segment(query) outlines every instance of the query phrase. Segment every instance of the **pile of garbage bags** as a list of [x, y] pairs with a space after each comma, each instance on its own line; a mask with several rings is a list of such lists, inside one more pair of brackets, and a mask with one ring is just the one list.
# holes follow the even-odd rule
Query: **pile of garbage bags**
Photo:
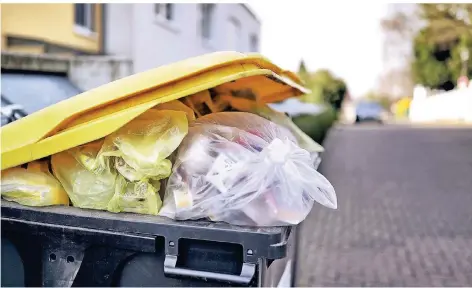
[[334, 189], [327, 179], [316, 170], [320, 160], [318, 153], [322, 151], [322, 147], [302, 132], [284, 114], [273, 111], [268, 106], [243, 103], [230, 99], [226, 103], [241, 112], [198, 113], [196, 119], [192, 106], [175, 101], [159, 105], [147, 111], [105, 138], [55, 154], [49, 158], [29, 163], [26, 168], [16, 167], [2, 171], [1, 194], [4, 199], [31, 206], [69, 205], [69, 200], [74, 207], [104, 210], [112, 212], [128, 212], [163, 216], [178, 220], [193, 220], [205, 218], [237, 225], [266, 226], [294, 225], [304, 220], [315, 202], [336, 210], [337, 202]]
[[186, 113], [181, 111], [161, 110], [150, 109], [104, 139], [70, 149], [60, 153], [52, 155], [51, 160], [52, 171], [67, 192], [73, 205], [82, 208], [106, 210], [113, 212], [131, 212], [157, 215], [162, 203], [158, 193], [160, 189], [160, 180], [169, 177], [171, 173], [172, 163], [168, 158], [177, 147], [188, 132], [188, 122]]

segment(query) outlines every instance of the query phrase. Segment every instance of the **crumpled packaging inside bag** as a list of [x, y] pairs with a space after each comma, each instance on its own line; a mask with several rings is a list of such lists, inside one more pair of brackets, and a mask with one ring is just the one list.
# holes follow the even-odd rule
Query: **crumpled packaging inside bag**
[[253, 100], [241, 98], [234, 97], [230, 95], [223, 95], [221, 100], [227, 101], [231, 107], [240, 111], [253, 113], [277, 124], [289, 129], [292, 134], [297, 138], [298, 143], [301, 148], [305, 149], [310, 152], [315, 153], [323, 152], [324, 148], [305, 133], [286, 115], [273, 109], [264, 103], [259, 103]]
[[330, 208], [337, 208], [336, 194], [333, 187], [326, 178], [317, 171], [310, 154], [307, 150], [300, 148], [297, 140], [289, 130], [254, 114], [241, 112], [222, 112], [210, 114], [199, 118], [189, 127], [189, 133], [182, 143], [178, 150], [172, 173], [167, 182], [163, 206], [159, 215], [181, 220], [207, 218], [216, 221], [221, 221], [237, 225], [262, 226], [277, 226], [298, 224], [307, 216], [315, 201]]

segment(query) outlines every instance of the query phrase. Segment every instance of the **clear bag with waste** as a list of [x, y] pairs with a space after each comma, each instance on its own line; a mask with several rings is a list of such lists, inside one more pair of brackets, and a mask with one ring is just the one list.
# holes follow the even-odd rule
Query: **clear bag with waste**
[[69, 198], [59, 182], [49, 171], [48, 162], [46, 161], [36, 161], [28, 163], [27, 168], [16, 167], [5, 170], [1, 172], [1, 197], [9, 201], [13, 201], [26, 206], [40, 206], [63, 205], [69, 205]]
[[300, 147], [308, 151], [315, 156], [319, 156], [317, 154], [324, 151], [323, 147], [311, 138], [298, 127], [288, 116], [281, 112], [276, 111], [264, 103], [259, 103], [255, 101], [247, 99], [234, 97], [230, 95], [225, 95], [223, 99], [227, 101], [231, 107], [240, 111], [245, 112], [249, 112], [253, 113], [288, 129], [296, 138]]
[[337, 208], [337, 202], [334, 189], [327, 179], [315, 169], [310, 152], [299, 147], [296, 139], [289, 130], [254, 114], [241, 112], [222, 112], [204, 116], [193, 122], [186, 137], [179, 148], [171, 177], [167, 181], [163, 207], [158, 214], [178, 220], [208, 218], [214, 221], [221, 221], [237, 225], [260, 226], [277, 226], [298, 224], [308, 215], [315, 201], [330, 208]]

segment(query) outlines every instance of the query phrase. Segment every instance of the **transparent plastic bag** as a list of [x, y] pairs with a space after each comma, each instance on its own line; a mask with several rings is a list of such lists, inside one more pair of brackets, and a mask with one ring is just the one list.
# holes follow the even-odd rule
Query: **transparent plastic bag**
[[103, 139], [89, 143], [52, 155], [51, 159], [52, 169], [55, 176], [61, 183], [69, 196], [73, 205], [80, 208], [84, 208], [106, 210], [109, 202], [114, 194], [114, 190], [117, 173], [111, 168], [108, 162], [106, 166], [101, 165], [97, 158], [98, 153], [102, 147]]
[[63, 205], [69, 205], [69, 198], [59, 182], [49, 171], [48, 162], [44, 161], [35, 161], [28, 163], [27, 169], [19, 167], [10, 168], [1, 172], [1, 196], [8, 201], [13, 201], [26, 206], [40, 206]]
[[160, 215], [179, 220], [209, 218], [214, 221], [221, 221], [236, 225], [267, 226], [292, 225], [300, 223], [310, 211], [314, 201], [331, 208], [338, 207], [334, 189], [327, 179], [316, 171], [310, 153], [297, 145], [297, 140], [287, 129], [254, 114], [239, 112], [222, 112], [201, 117], [194, 122], [189, 129], [189, 133], [179, 148], [172, 174], [168, 180], [165, 193], [164, 202]]
[[172, 163], [167, 159], [175, 149], [176, 150], [188, 131], [188, 123], [186, 113], [182, 111], [178, 111], [150, 109], [113, 133], [105, 137], [103, 146], [99, 153], [98, 157], [101, 163], [101, 166], [105, 167], [107, 157], [117, 157], [116, 161], [114, 161], [115, 167], [128, 181], [138, 181], [144, 178], [150, 178], [157, 180], [169, 177], [171, 171]]
[[296, 138], [300, 147], [314, 154], [312, 156], [317, 158], [319, 152], [323, 152], [323, 147], [311, 138], [305, 133], [286, 115], [273, 109], [264, 103], [259, 103], [255, 101], [241, 98], [234, 97], [227, 95], [224, 99], [229, 102], [232, 107], [240, 111], [246, 112], [250, 112], [258, 115], [266, 119], [284, 127], [290, 130], [290, 131]]

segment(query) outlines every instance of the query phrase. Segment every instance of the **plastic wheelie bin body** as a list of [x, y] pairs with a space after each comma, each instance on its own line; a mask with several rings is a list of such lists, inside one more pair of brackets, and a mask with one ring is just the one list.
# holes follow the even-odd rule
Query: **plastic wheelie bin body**
[[[8, 275], [19, 281], [19, 286], [222, 286], [275, 286], [291, 272], [286, 263], [293, 263], [294, 227], [242, 227], [204, 221], [174, 221], [163, 217], [125, 213], [114, 213], [68, 207], [28, 207], [2, 200], [2, 248], [8, 243], [21, 259], [17, 271], [23, 271], [23, 276]], [[185, 60], [118, 80], [75, 96], [2, 127], [0, 131], [2, 170], [27, 163], [106, 136], [154, 106], [206, 91], [212, 96], [226, 94], [252, 98], [265, 103], [279, 101], [308, 92], [295, 74], [281, 69], [260, 55], [231, 52], [219, 52]], [[2, 259], [2, 264], [8, 264], [13, 257]]]

